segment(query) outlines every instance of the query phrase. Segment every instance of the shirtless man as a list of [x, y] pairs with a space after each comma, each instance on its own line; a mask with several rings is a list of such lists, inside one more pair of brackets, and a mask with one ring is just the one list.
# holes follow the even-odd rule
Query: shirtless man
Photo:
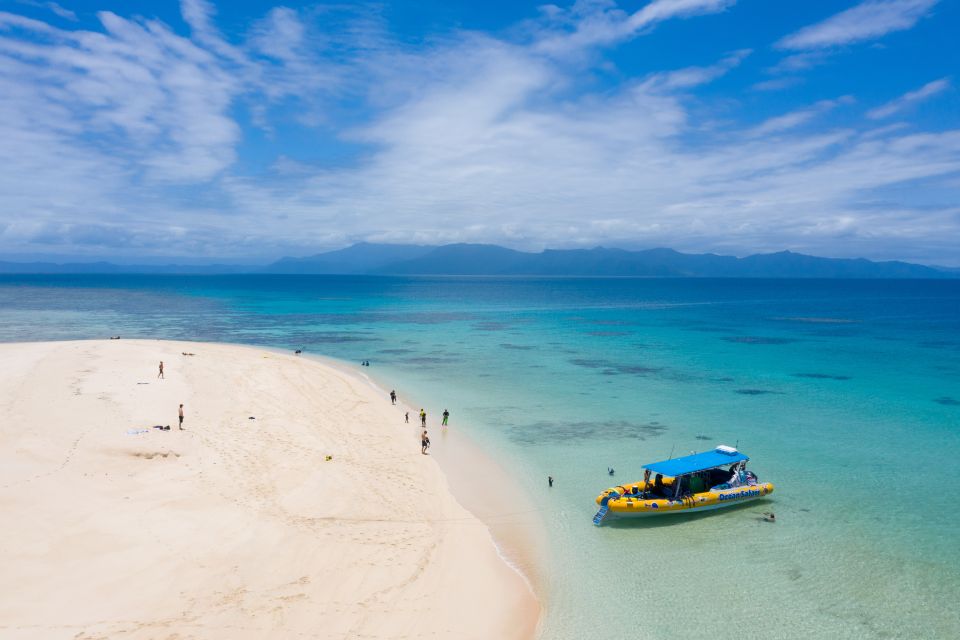
[[164, 376], [164, 366], [163, 361], [160, 361], [159, 366], [158, 378], [161, 379], [165, 379]]
[[430, 442], [427, 431], [428, 430], [424, 429], [421, 435], [421, 443], [422, 447], [421, 452], [423, 455], [427, 455], [427, 450], [430, 446]]
[[179, 418], [179, 428], [180, 430], [184, 430], [182, 424], [183, 426], [184, 416], [184, 408], [183, 410], [184, 405], [180, 403], [179, 408], [178, 416]]

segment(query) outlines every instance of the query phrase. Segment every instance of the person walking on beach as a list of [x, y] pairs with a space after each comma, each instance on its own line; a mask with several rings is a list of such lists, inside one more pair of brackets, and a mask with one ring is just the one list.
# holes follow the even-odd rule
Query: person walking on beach
[[409, 412], [405, 412], [405, 423], [408, 424], [409, 424]]
[[180, 430], [184, 430], [183, 428], [184, 414], [183, 404], [180, 404], [179, 407], [178, 415], [179, 419], [179, 428]]
[[447, 426], [448, 424], [449, 415], [450, 415], [448, 410], [444, 409], [442, 422], [442, 426]]
[[424, 429], [421, 435], [421, 443], [422, 447], [421, 452], [423, 455], [427, 455], [427, 450], [430, 446], [430, 442], [427, 431], [428, 430]]
[[391, 390], [390, 395], [391, 401], [394, 406], [396, 404], [397, 396], [395, 390]]
[[156, 376], [160, 379], [165, 379], [164, 376], [164, 365], [163, 361], [159, 361], [159, 369], [158, 376]]
[[424, 409], [422, 408], [421, 407], [420, 414], [421, 424], [425, 429], [426, 425], [427, 415]]

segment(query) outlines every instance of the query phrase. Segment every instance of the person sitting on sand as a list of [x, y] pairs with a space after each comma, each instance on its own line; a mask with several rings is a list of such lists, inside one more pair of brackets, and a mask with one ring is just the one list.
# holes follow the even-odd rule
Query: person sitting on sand
[[425, 455], [427, 454], [427, 450], [430, 446], [430, 442], [427, 431], [428, 430], [424, 429], [421, 436], [421, 444], [422, 446], [421, 453]]

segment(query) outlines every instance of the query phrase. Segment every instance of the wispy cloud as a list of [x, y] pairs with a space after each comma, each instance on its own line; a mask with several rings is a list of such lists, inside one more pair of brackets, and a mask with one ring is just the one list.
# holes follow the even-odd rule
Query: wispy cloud
[[713, 65], [702, 67], [690, 67], [682, 69], [654, 74], [643, 83], [648, 87], [669, 90], [691, 88], [710, 82], [726, 74], [738, 66], [752, 51], [748, 49], [743, 49], [732, 53]]
[[[321, 30], [302, 13], [278, 6], [244, 26], [241, 37], [220, 32], [211, 5], [194, 1], [183, 5], [188, 34], [156, 20], [99, 13], [100, 27], [76, 28], [0, 13], [0, 251], [53, 250], [99, 253], [211, 255], [253, 260], [367, 240], [407, 242], [486, 241], [526, 248], [636, 243], [673, 245], [681, 249], [743, 251], [789, 248], [841, 255], [904, 256], [904, 237], [913, 251], [933, 257], [956, 254], [952, 240], [960, 231], [956, 207], [865, 206], [891, 185], [939, 185], [960, 173], [960, 131], [871, 126], [840, 128], [822, 116], [853, 104], [849, 96], [812, 103], [758, 123], [743, 105], [760, 94], [713, 99], [698, 88], [737, 68], [743, 74], [747, 51], [736, 51], [709, 65], [668, 71], [656, 66], [602, 88], [585, 78], [608, 62], [599, 47], [629, 37], [644, 37], [659, 21], [723, 11], [731, 2], [657, 1], [629, 15], [606, 4], [587, 3], [568, 10], [549, 11], [508, 35], [456, 31], [419, 43], [393, 41], [372, 14], [340, 16], [334, 30], [327, 12]], [[244, 143], [263, 137], [246, 119], [266, 129], [304, 122], [303, 111], [311, 111], [310, 126], [294, 129], [302, 147], [321, 148], [329, 141], [358, 152], [347, 162], [310, 161], [276, 142], [277, 156], [264, 156], [267, 171], [243, 166]]]
[[794, 74], [808, 70], [825, 63], [830, 60], [833, 52], [825, 50], [816, 50], [792, 54], [783, 58], [775, 65], [765, 70], [769, 73], [775, 75], [782, 74]]
[[15, 0], [18, 4], [46, 9], [52, 12], [61, 18], [71, 21], [77, 21], [78, 19], [75, 12], [65, 8], [55, 2], [38, 0]]
[[[157, 179], [180, 181], [207, 180], [232, 163], [240, 130], [225, 113], [238, 89], [237, 80], [218, 65], [214, 56], [155, 21], [135, 22], [105, 11], [98, 14], [104, 32], [69, 31], [0, 13], [0, 27], [13, 27], [29, 33], [35, 41], [0, 36], [0, 59], [5, 70], [0, 76], [11, 117], [3, 126], [9, 129], [24, 127], [73, 137], [71, 145], [81, 143], [90, 135], [110, 136], [124, 135], [128, 144], [113, 148], [113, 152]], [[38, 120], [36, 109], [38, 101], [67, 115], [63, 122]]]
[[826, 100], [820, 101], [810, 106], [767, 119], [749, 132], [753, 136], [763, 136], [790, 130], [802, 125], [832, 110], [841, 105], [850, 105], [856, 101], [850, 96], [843, 96], [835, 100]]
[[867, 113], [867, 117], [875, 120], [884, 119], [897, 114], [920, 102], [924, 101], [945, 91], [950, 87], [950, 78], [942, 78], [930, 82], [918, 89], [907, 93], [881, 106], [871, 110]]
[[784, 77], [773, 78], [754, 83], [751, 88], [758, 91], [777, 91], [802, 84], [804, 82], [803, 79], [797, 76], [782, 76]]
[[939, 0], [867, 0], [855, 6], [818, 23], [811, 25], [785, 37], [778, 42], [777, 46], [783, 49], [800, 50], [826, 48], [877, 39], [889, 33], [910, 29], [921, 19], [929, 14]]
[[724, 11], [735, 4], [736, 0], [653, 0], [631, 14], [625, 13], [612, 3], [602, 2], [589, 2], [577, 3], [568, 11], [550, 11], [549, 15], [554, 25], [565, 28], [559, 32], [551, 30], [545, 33], [536, 44], [537, 51], [554, 55], [565, 55], [598, 45], [609, 45], [634, 36], [661, 22], [676, 18], [684, 18]]

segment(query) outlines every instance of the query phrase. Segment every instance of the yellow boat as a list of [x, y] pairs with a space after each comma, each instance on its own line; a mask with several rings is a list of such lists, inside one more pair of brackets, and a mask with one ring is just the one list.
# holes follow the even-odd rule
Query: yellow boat
[[710, 451], [644, 465], [644, 481], [622, 485], [605, 490], [595, 499], [600, 508], [594, 518], [594, 523], [598, 526], [610, 515], [622, 517], [641, 517], [677, 513], [687, 513], [712, 510], [766, 497], [774, 491], [773, 483], [760, 483], [756, 475], [746, 469], [747, 456], [733, 447], [721, 445]]

